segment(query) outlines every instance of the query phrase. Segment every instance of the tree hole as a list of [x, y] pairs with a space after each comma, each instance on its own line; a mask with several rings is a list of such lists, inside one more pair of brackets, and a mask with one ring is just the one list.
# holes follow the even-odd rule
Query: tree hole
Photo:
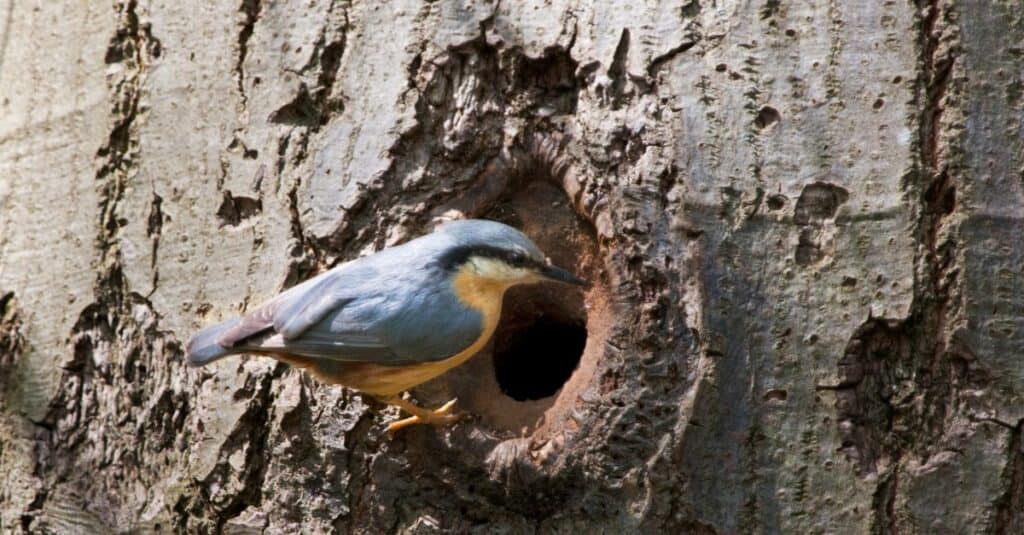
[[416, 388], [417, 400], [430, 405], [458, 397], [460, 409], [476, 417], [474, 425], [504, 439], [518, 439], [528, 436], [555, 437], [566, 431], [566, 422], [575, 417], [580, 397], [592, 386], [607, 336], [614, 319], [607, 295], [594, 228], [576, 214], [571, 200], [558, 181], [564, 172], [556, 144], [545, 141], [525, 147], [533, 160], [513, 163], [515, 172], [523, 177], [499, 184], [504, 191], [490, 194], [468, 191], [466, 205], [487, 207], [485, 213], [474, 208], [463, 212], [468, 215], [501, 221], [523, 231], [557, 265], [592, 283], [590, 288], [553, 283], [524, 284], [510, 288], [504, 296], [500, 320], [488, 346], [481, 354], [447, 373], [441, 380]]
[[542, 316], [533, 323], [512, 328], [500, 339], [495, 340], [493, 359], [495, 377], [502, 393], [518, 401], [537, 400], [551, 396], [558, 392], [578, 366], [587, 340], [587, 331], [583, 322], [570, 322]]
[[781, 115], [775, 108], [768, 106], [763, 106], [755, 118], [755, 126], [759, 129], [763, 129], [772, 125], [779, 121], [781, 119]]

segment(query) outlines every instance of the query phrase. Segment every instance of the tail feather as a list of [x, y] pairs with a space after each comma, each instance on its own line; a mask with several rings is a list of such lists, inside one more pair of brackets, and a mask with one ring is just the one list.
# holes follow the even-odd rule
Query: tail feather
[[213, 326], [207, 327], [194, 334], [188, 342], [186, 351], [189, 364], [193, 366], [202, 366], [236, 353], [238, 351], [218, 345], [217, 340], [221, 333], [235, 326], [241, 319], [234, 318]]

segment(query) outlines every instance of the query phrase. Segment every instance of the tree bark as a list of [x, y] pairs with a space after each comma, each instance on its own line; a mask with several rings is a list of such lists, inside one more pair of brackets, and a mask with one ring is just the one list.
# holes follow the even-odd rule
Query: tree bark
[[[3, 2], [0, 11], [0, 532], [345, 532], [1024, 533], [1024, 211], [1024, 14], [1015, 1], [756, 2], [404, 1], [78, 2]], [[464, 217], [494, 218], [520, 227], [556, 260], [596, 283], [586, 294], [535, 287], [510, 294], [494, 343], [467, 365], [412, 392], [427, 406], [457, 396], [469, 418], [450, 428], [416, 427], [391, 438], [381, 433], [395, 410], [267, 359], [236, 358], [197, 370], [184, 365], [183, 344], [195, 329], [235, 314], [330, 266], [431, 231], [439, 221]]]

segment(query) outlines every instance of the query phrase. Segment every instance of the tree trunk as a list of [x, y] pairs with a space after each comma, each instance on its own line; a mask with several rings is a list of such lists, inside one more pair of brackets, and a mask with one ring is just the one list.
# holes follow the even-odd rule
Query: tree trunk
[[[26, 2], [0, 1], [0, 519], [2, 532], [347, 532], [1024, 533], [1024, 211], [1024, 15], [1015, 1], [815, 2], [505, 0], [501, 2], [196, 1]], [[199, 327], [235, 315], [315, 272], [430, 231], [441, 220], [465, 217], [494, 218], [520, 227], [556, 260], [596, 283], [586, 294], [535, 287], [511, 294], [492, 345], [468, 364], [412, 392], [426, 406], [457, 396], [469, 418], [450, 428], [416, 427], [389, 439], [382, 431], [396, 410], [268, 359], [234, 358], [200, 370], [184, 365], [183, 342]]]

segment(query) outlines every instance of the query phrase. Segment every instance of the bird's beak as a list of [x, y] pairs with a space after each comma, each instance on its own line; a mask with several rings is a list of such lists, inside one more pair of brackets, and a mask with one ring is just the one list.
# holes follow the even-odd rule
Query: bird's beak
[[590, 286], [590, 283], [575, 276], [568, 271], [552, 265], [545, 265], [540, 270], [540, 274], [547, 279], [579, 286], [586, 288]]

